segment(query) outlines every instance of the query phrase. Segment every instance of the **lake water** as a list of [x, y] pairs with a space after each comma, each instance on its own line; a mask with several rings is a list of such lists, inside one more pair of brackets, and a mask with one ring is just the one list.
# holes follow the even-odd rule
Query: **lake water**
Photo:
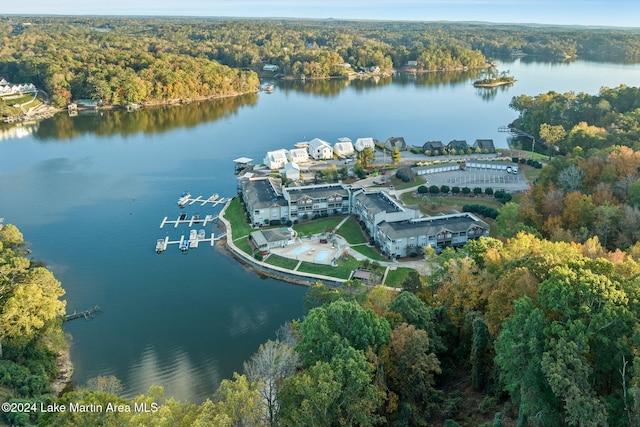
[[[152, 383], [164, 386], [167, 395], [198, 402], [210, 396], [222, 379], [230, 378], [257, 349], [260, 343], [274, 337], [279, 325], [303, 314], [302, 301], [306, 288], [260, 277], [218, 250], [205, 244], [183, 256], [174, 245], [162, 255], [155, 255], [155, 241], [168, 235], [172, 240], [188, 234], [187, 226], [158, 228], [165, 215], [173, 219], [180, 213], [175, 202], [184, 190], [207, 197], [215, 192], [226, 197], [236, 194], [232, 160], [243, 155], [261, 161], [266, 151], [318, 137], [333, 143], [339, 138], [403, 136], [410, 145], [421, 145], [428, 140], [441, 140], [493, 138], [498, 147], [507, 147], [506, 135], [496, 130], [517, 116], [508, 106], [512, 97], [524, 93], [532, 95], [552, 90], [596, 93], [603, 86], [640, 86], [640, 66], [576, 61], [571, 63], [504, 61], [499, 69], [513, 73], [518, 83], [490, 91], [472, 87], [476, 72], [400, 76], [373, 82], [367, 81], [277, 82], [273, 94], [258, 94], [188, 105], [150, 109], [135, 112], [113, 111], [67, 117], [64, 113], [33, 126], [0, 128], [0, 217], [18, 226], [30, 243], [34, 258], [45, 261], [65, 287], [68, 312], [100, 305], [104, 312], [91, 321], [76, 320], [65, 325], [65, 331], [72, 335], [71, 355], [75, 366], [74, 381], [81, 384], [98, 375], [114, 375], [121, 379], [128, 397], [145, 391]], [[184, 209], [187, 214], [209, 214], [213, 208], [194, 205]]]

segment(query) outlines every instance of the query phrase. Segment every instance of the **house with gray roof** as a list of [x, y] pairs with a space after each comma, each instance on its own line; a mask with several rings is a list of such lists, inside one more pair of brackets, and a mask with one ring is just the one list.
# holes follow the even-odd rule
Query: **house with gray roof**
[[370, 148], [375, 151], [375, 143], [372, 137], [365, 137], [363, 138], [357, 138], [355, 143], [354, 145], [354, 149], [359, 152], [364, 150], [366, 148]]
[[477, 139], [474, 143], [473, 147], [475, 148], [479, 148], [483, 153], [491, 153], [495, 152], [495, 148], [494, 143], [492, 139]]
[[376, 240], [380, 245], [381, 252], [393, 258], [406, 256], [417, 253], [428, 245], [439, 251], [448, 246], [456, 247], [465, 245], [469, 240], [489, 235], [489, 225], [471, 213], [457, 213], [455, 214], [434, 216], [405, 221], [399, 221], [395, 222], [385, 221], [378, 225]]
[[400, 151], [406, 151], [407, 149], [407, 145], [403, 137], [391, 137], [386, 140], [384, 147], [385, 149], [390, 151], [397, 147]]
[[440, 141], [428, 141], [423, 144], [422, 148], [423, 152], [428, 150], [434, 155], [439, 155], [444, 153], [444, 144]]
[[467, 140], [451, 140], [447, 145], [448, 150], [455, 150], [459, 154], [466, 151], [469, 147], [466, 141]]
[[295, 232], [291, 228], [279, 227], [272, 228], [257, 230], [250, 234], [249, 239], [255, 247], [257, 249], [265, 256], [272, 248], [279, 248], [284, 247], [294, 242], [294, 236]]
[[404, 221], [420, 217], [419, 211], [402, 206], [385, 192], [381, 190], [371, 191], [361, 189], [354, 191], [352, 211], [363, 224], [369, 235], [375, 238], [378, 224], [384, 221], [392, 222], [395, 221]]

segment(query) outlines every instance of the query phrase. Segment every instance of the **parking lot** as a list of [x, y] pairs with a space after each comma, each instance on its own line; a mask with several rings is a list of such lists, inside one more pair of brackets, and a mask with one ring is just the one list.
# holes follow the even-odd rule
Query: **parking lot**
[[503, 190], [511, 193], [516, 192], [523, 191], [529, 188], [528, 181], [523, 177], [522, 172], [515, 174], [504, 171], [496, 170], [472, 169], [460, 170], [421, 175], [428, 181], [428, 185], [434, 185], [439, 186], [446, 185], [450, 187], [456, 186], [461, 187], [476, 187], [485, 188], [490, 187], [495, 190]]

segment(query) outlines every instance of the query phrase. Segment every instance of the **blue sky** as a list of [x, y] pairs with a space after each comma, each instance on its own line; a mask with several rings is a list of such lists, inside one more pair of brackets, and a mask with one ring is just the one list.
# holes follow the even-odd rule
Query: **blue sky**
[[89, 0], [32, 0], [27, 2], [6, 1], [0, 9], [0, 14], [116, 15], [206, 16], [257, 17], [284, 17], [430, 21], [482, 21], [504, 23], [532, 23], [601, 26], [640, 27], [640, 2], [636, 0], [521, 0], [338, 0], [126, 0], [93, 1]]

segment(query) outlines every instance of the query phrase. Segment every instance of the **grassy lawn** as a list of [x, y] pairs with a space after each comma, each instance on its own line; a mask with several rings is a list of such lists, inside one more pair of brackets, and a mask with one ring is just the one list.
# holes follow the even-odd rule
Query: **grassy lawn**
[[350, 217], [340, 228], [338, 231], [338, 234], [345, 238], [348, 243], [353, 244], [367, 243], [368, 241], [363, 232], [358, 222], [354, 217]]
[[389, 181], [389, 185], [394, 185], [395, 190], [401, 190], [422, 185], [426, 182], [425, 178], [418, 176], [410, 182], [404, 182], [396, 177], [392, 176]]
[[225, 211], [224, 218], [230, 222], [232, 230], [232, 239], [234, 240], [240, 237], [248, 236], [251, 232], [257, 230], [252, 228], [246, 220], [246, 215], [243, 207], [240, 201], [240, 197], [235, 197], [230, 203]]
[[379, 254], [379, 252], [375, 249], [365, 245], [360, 245], [362, 246], [353, 246], [352, 249], [373, 260], [380, 261], [388, 261], [386, 258]]
[[253, 250], [249, 243], [248, 238], [244, 237], [234, 241], [234, 244], [241, 250], [249, 255], [253, 255]]
[[360, 266], [360, 262], [351, 256], [345, 261], [341, 259], [338, 263], [337, 267], [328, 266], [324, 264], [317, 264], [303, 261], [297, 271], [317, 274], [339, 278], [348, 279], [352, 271], [356, 269]]
[[531, 166], [527, 165], [519, 165], [519, 167], [522, 171], [524, 177], [529, 181], [533, 181], [539, 177], [540, 175], [541, 169], [537, 169]]
[[[462, 207], [466, 204], [477, 204], [495, 209], [499, 209], [502, 205], [501, 203], [492, 198], [486, 197], [482, 197], [446, 196], [434, 196], [428, 195], [429, 199], [425, 204], [422, 200], [422, 195], [414, 198], [412, 193], [405, 193], [401, 195], [402, 201], [408, 205], [412, 205], [419, 204], [421, 212], [430, 215], [435, 215], [439, 213], [446, 213], [452, 209], [462, 212]], [[431, 205], [435, 202], [436, 204], [435, 210]]]
[[287, 269], [292, 270], [297, 266], [298, 260], [283, 257], [275, 254], [271, 254], [265, 261], [268, 264]]
[[344, 219], [345, 215], [339, 215], [335, 216], [331, 216], [307, 221], [303, 223], [293, 225], [293, 229], [300, 234], [306, 235], [323, 233], [326, 231], [331, 231]]
[[415, 271], [413, 269], [404, 267], [399, 267], [395, 270], [389, 270], [386, 280], [384, 284], [385, 286], [394, 287], [399, 287], [402, 283], [407, 277], [411, 271]]

